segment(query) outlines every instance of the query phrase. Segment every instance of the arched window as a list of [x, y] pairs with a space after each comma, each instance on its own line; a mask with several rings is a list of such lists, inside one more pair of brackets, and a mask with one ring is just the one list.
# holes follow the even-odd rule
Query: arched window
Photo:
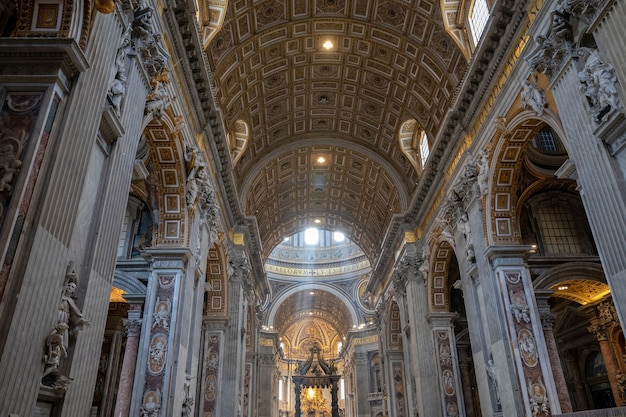
[[248, 145], [250, 136], [250, 131], [248, 125], [245, 121], [241, 120], [237, 120], [235, 123], [234, 128], [232, 132], [228, 134], [228, 139], [231, 153], [231, 157], [234, 165], [236, 165], [239, 159], [240, 159]]
[[424, 132], [420, 140], [420, 150], [421, 162], [423, 168], [430, 153], [430, 148], [427, 136]]
[[474, 45], [478, 44], [481, 37], [486, 26], [489, 16], [489, 9], [486, 0], [474, 0], [472, 6], [471, 4], [470, 11], [468, 17], [469, 24], [474, 44]]
[[[580, 198], [571, 193], [559, 191], [549, 191], [532, 196], [524, 205], [524, 210], [528, 211], [522, 215], [528, 216], [540, 253], [545, 256], [556, 255], [565, 256], [588, 255], [595, 255], [596, 252]], [[528, 235], [529, 230], [523, 231], [524, 237], [530, 243], [534, 237]]]

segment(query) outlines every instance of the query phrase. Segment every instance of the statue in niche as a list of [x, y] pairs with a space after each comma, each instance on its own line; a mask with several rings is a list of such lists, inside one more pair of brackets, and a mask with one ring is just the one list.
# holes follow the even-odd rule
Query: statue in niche
[[186, 380], [183, 387], [183, 396], [182, 411], [181, 415], [184, 417], [192, 415], [194, 399], [190, 395], [190, 384], [189, 380], [191, 379], [191, 375], [186, 375]]
[[498, 385], [497, 376], [497, 372], [495, 364], [493, 360], [494, 359], [489, 359], [485, 367], [486, 367], [486, 371], [488, 375], [492, 382], [494, 389], [496, 397], [497, 404], [500, 404], [500, 399]]
[[70, 262], [65, 276], [64, 288], [58, 311], [56, 324], [54, 328], [48, 336], [46, 342], [46, 353], [43, 358], [46, 367], [42, 378], [52, 374], [57, 374], [60, 363], [62, 359], [67, 357], [67, 351], [69, 344], [69, 339], [70, 333], [75, 333], [81, 330], [90, 324], [84, 317], [74, 300], [74, 294], [77, 287], [76, 280], [76, 275], [73, 262]]

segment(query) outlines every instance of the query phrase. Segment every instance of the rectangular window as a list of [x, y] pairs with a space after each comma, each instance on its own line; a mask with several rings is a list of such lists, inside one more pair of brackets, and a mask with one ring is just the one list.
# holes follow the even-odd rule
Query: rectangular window
[[538, 133], [537, 138], [539, 150], [546, 152], [557, 152], [557, 147], [551, 132], [547, 130], [543, 130]]
[[584, 252], [580, 244], [580, 239], [577, 224], [572, 213], [568, 208], [559, 206], [550, 206], [548, 207], [542, 207], [538, 215], [539, 226], [541, 230], [541, 234], [546, 254], [578, 254]]

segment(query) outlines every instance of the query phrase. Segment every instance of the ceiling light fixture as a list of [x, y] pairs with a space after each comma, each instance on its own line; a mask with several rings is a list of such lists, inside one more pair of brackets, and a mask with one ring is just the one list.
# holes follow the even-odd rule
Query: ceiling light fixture
[[324, 49], [329, 50], [333, 48], [334, 46], [331, 40], [326, 40], [323, 44]]
[[326, 162], [325, 158], [321, 156], [317, 159], [318, 164], [319, 163], [322, 164]]
[[320, 224], [321, 222], [321, 220], [319, 219], [315, 219], [314, 222], [316, 224]]

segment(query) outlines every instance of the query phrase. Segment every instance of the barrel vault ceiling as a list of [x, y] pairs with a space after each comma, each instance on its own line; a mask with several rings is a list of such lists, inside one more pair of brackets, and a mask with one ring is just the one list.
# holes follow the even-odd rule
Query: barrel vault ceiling
[[[373, 266], [376, 262], [392, 219], [406, 213], [419, 179], [418, 170], [402, 152], [399, 136], [402, 125], [412, 119], [431, 138], [436, 137], [467, 64], [463, 54], [445, 30], [439, 0], [270, 0], [266, 1], [230, 0], [226, 6], [222, 26], [206, 47], [215, 92], [228, 133], [234, 137], [246, 131], [233, 164], [235, 181], [245, 215], [256, 217], [264, 260], [282, 239], [304, 229], [318, 219], [320, 227], [343, 232], [363, 249]], [[327, 51], [322, 44], [329, 40], [334, 46]]]

